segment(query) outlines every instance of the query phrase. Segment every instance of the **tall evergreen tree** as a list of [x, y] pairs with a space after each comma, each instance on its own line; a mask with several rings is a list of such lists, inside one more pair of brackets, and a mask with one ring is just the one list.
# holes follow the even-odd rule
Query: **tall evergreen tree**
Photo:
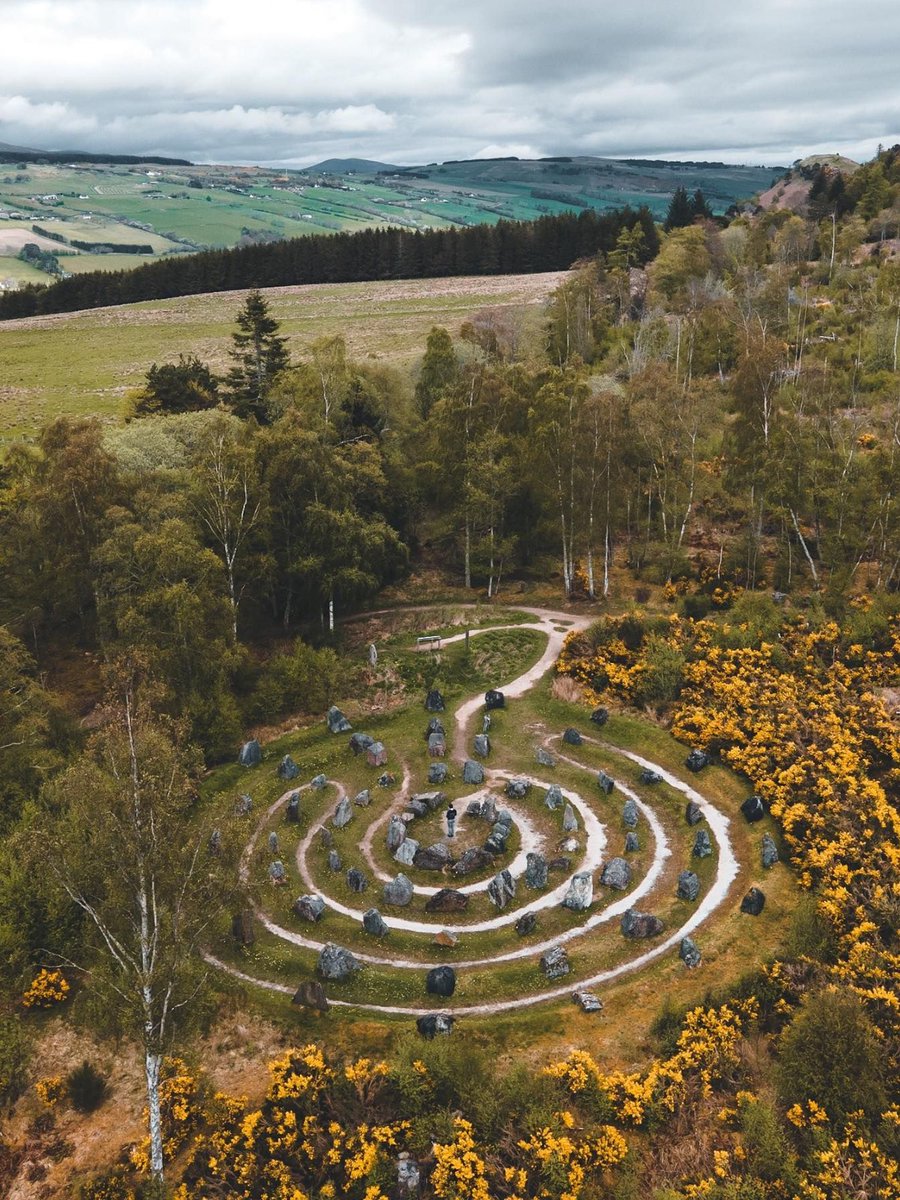
[[664, 228], [667, 232], [672, 229], [692, 225], [695, 214], [692, 202], [683, 186], [678, 186], [672, 197], [664, 224]]
[[267, 399], [273, 383], [282, 372], [291, 365], [285, 337], [278, 336], [279, 322], [270, 316], [268, 304], [258, 290], [249, 294], [243, 307], [236, 316], [238, 331], [232, 334], [233, 346], [230, 355], [234, 363], [226, 379], [231, 406], [238, 415], [244, 417], [253, 416], [261, 423], [268, 423], [269, 417]]

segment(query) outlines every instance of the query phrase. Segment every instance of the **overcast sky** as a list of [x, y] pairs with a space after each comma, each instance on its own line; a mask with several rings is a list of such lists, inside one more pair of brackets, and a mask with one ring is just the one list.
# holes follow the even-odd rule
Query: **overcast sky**
[[900, 140], [900, 0], [487, 0], [72, 0], [0, 0], [0, 24], [5, 48], [0, 76], [0, 141], [37, 147], [177, 155], [199, 161], [309, 164], [331, 156], [358, 156], [405, 164], [478, 156], [576, 154], [714, 159], [765, 164], [788, 163], [808, 153], [836, 150], [859, 159]]

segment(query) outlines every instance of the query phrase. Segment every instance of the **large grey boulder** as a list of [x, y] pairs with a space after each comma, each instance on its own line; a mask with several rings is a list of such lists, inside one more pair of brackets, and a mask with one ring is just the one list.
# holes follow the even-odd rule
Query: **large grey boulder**
[[339, 872], [342, 868], [342, 861], [337, 849], [331, 849], [328, 854], [328, 865], [330, 870], [334, 872]]
[[317, 980], [306, 980], [299, 986], [290, 1003], [299, 1007], [310, 1008], [320, 1012], [327, 1012], [329, 1008], [329, 1003], [322, 984]]
[[583, 741], [582, 736], [576, 728], [572, 727], [568, 727], [564, 732], [562, 736], [562, 741], [566, 744], [576, 747], [581, 746]]
[[566, 950], [563, 946], [555, 946], [548, 951], [540, 958], [540, 967], [549, 981], [564, 977], [571, 969]]
[[258, 739], [251, 739], [243, 744], [239, 753], [239, 764], [245, 767], [253, 767], [258, 765], [261, 761], [261, 748]]
[[528, 935], [533, 932], [537, 924], [537, 915], [533, 912], [526, 912], [515, 922], [514, 929], [518, 936], [523, 937]]
[[591, 721], [600, 727], [606, 724], [609, 718], [609, 711], [604, 707], [597, 707], [592, 713], [590, 719]]
[[563, 794], [559, 786], [554, 784], [550, 786], [547, 790], [544, 800], [545, 805], [552, 811], [561, 808], [565, 804]]
[[584, 1013], [590, 1013], [602, 1011], [603, 1007], [603, 1003], [595, 993], [584, 991], [575, 991], [572, 996], [573, 1001]]
[[475, 735], [473, 746], [474, 753], [480, 757], [485, 758], [489, 756], [490, 752], [490, 737], [485, 733]]
[[294, 823], [299, 821], [299, 811], [300, 799], [299, 792], [294, 791], [288, 798], [286, 809], [286, 819], [290, 822]]
[[644, 785], [653, 786], [663, 782], [663, 776], [651, 768], [643, 768], [640, 773], [639, 778], [639, 782]]
[[333, 734], [348, 733], [352, 731], [352, 725], [340, 709], [335, 706], [331, 706], [328, 711], [326, 718], [329, 730]]
[[371, 802], [371, 791], [367, 788], [356, 794], [353, 800], [354, 805], [361, 807], [368, 807]]
[[389, 932], [389, 928], [377, 908], [371, 908], [364, 913], [362, 921], [365, 932], [376, 937], [383, 937]]
[[429, 847], [418, 850], [414, 857], [413, 864], [420, 869], [432, 871], [441, 871], [450, 864], [451, 860], [449, 849], [442, 843], [436, 843]]
[[487, 891], [489, 899], [498, 908], [502, 910], [515, 895], [516, 891], [516, 884], [509, 870], [504, 870], [496, 874], [488, 885]]
[[356, 894], [361, 894], [367, 889], [368, 883], [367, 879], [363, 872], [354, 866], [346, 872], [346, 882], [350, 891]]
[[354, 754], [357, 755], [366, 751], [374, 744], [375, 740], [373, 737], [363, 732], [354, 732], [349, 739], [349, 747]]
[[463, 852], [459, 859], [451, 868], [451, 874], [458, 877], [463, 877], [483, 869], [491, 864], [493, 857], [490, 852], [480, 847], [471, 847]]
[[340, 829], [347, 825], [353, 817], [353, 810], [351, 801], [348, 796], [344, 796], [340, 801], [336, 807], [332, 822], [334, 827]]
[[693, 969], [700, 965], [702, 958], [699, 948], [695, 942], [689, 937], [686, 936], [681, 939], [679, 950], [679, 955], [682, 961], [689, 968]]
[[700, 890], [700, 881], [696, 873], [686, 870], [679, 873], [677, 888], [677, 898], [693, 902], [698, 898]]
[[468, 759], [464, 761], [462, 777], [464, 783], [471, 785], [480, 785], [484, 782], [485, 774], [483, 766], [475, 760]]
[[639, 851], [640, 845], [638, 836], [635, 831], [631, 830], [626, 833], [624, 849], [625, 853], [633, 853]]
[[395, 814], [390, 819], [386, 835], [386, 844], [388, 851], [392, 853], [396, 851], [406, 838], [406, 825], [400, 816]]
[[574, 873], [567, 892], [562, 902], [562, 906], [576, 912], [584, 911], [589, 908], [593, 898], [593, 887], [592, 876], [589, 871]]
[[696, 834], [692, 850], [692, 856], [702, 858], [709, 856], [713, 853], [713, 848], [709, 833], [706, 829], [699, 829]]
[[456, 982], [456, 975], [453, 967], [443, 965], [430, 969], [426, 976], [426, 993], [446, 998], [452, 996], [455, 990]]
[[485, 707], [488, 711], [505, 708], [505, 696], [501, 691], [494, 689], [489, 689], [485, 695]]
[[621, 919], [620, 927], [623, 936], [633, 940], [644, 939], [659, 935], [664, 929], [663, 922], [654, 915], [641, 913], [634, 909], [630, 909]]
[[624, 892], [630, 885], [632, 878], [632, 870], [630, 865], [623, 857], [614, 857], [604, 866], [600, 880], [602, 885]]
[[492, 718], [490, 713], [485, 713], [482, 718], [482, 733], [486, 734], [491, 730]]
[[741, 811], [748, 823], [754, 823], [763, 819], [766, 815], [767, 810], [765, 802], [759, 795], [755, 794], [747, 798], [741, 805]]
[[548, 879], [548, 869], [545, 857], [537, 852], [529, 852], [526, 857], [526, 867], [524, 878], [526, 886], [533, 889], [540, 890], [547, 887]]
[[416, 1024], [419, 1034], [430, 1041], [437, 1035], [447, 1035], [451, 1033], [455, 1018], [448, 1014], [434, 1013], [421, 1016], [417, 1019]]
[[525, 779], [512, 779], [507, 782], [505, 788], [505, 793], [509, 798], [520, 800], [525, 799], [531, 788], [531, 784], [529, 780]]
[[268, 877], [273, 884], [280, 885], [286, 883], [287, 879], [285, 868], [282, 861], [276, 860], [271, 863], [268, 868]]
[[761, 859], [763, 868], [769, 869], [779, 862], [779, 853], [778, 848], [774, 840], [770, 834], [766, 833], [763, 836], [761, 850]]
[[597, 775], [597, 783], [599, 788], [606, 795], [610, 795], [615, 787], [615, 782], [606, 772], [601, 770]]
[[320, 919], [325, 910], [325, 901], [318, 895], [303, 895], [296, 900], [293, 905], [293, 910], [296, 915], [305, 920], [314, 923]]
[[345, 981], [362, 968], [361, 964], [350, 951], [333, 943], [327, 943], [320, 952], [317, 965], [318, 972], [327, 980], [339, 982]]
[[408, 802], [407, 807], [409, 811], [413, 813], [416, 817], [421, 818], [427, 815], [430, 810], [426, 802], [413, 796]]
[[439, 808], [446, 802], [447, 798], [446, 794], [440, 791], [429, 791], [415, 794], [412, 799], [424, 802], [430, 811], [435, 811]]
[[540, 746], [536, 751], [535, 759], [538, 764], [545, 767], [552, 768], [556, 766], [556, 761], [548, 751]]
[[685, 761], [686, 768], [693, 773], [697, 773], [707, 767], [711, 761], [709, 755], [704, 751], [697, 749], [692, 749]]
[[326, 787], [328, 782], [327, 777], [324, 773], [320, 773], [313, 778], [310, 785], [313, 789], [322, 790]]
[[637, 827], [639, 816], [639, 811], [636, 802], [630, 798], [625, 801], [622, 811], [622, 820], [626, 828], [633, 829]]
[[394, 853], [393, 857], [400, 864], [406, 866], [412, 866], [416, 855], [419, 849], [419, 843], [415, 839], [405, 838], [404, 840]]
[[702, 810], [699, 804], [692, 800], [687, 803], [685, 810], [685, 820], [689, 826], [693, 826], [699, 823], [703, 818]]
[[489, 794], [484, 796], [481, 802], [480, 818], [491, 826], [496, 822], [498, 814], [494, 797]]
[[579, 828], [579, 824], [573, 808], [570, 803], [566, 803], [564, 811], [563, 822], [563, 830], [567, 833], [575, 833]]
[[439, 717], [432, 717], [429, 721], [426, 729], [424, 733], [424, 739], [427, 743], [432, 734], [438, 733], [445, 737], [446, 733], [445, 728]]
[[282, 759], [277, 769], [278, 777], [285, 781], [290, 781], [298, 777], [300, 773], [300, 768], [292, 758], [290, 754], [286, 754]]
[[758, 887], [752, 887], [745, 896], [741, 902], [740, 911], [752, 916], [757, 916], [761, 914], [765, 905], [766, 896]]
[[444, 733], [437, 731], [428, 736], [428, 750], [430, 757], [436, 759], [443, 758], [446, 753], [446, 738]]
[[443, 784], [447, 780], [449, 773], [449, 768], [444, 762], [434, 762], [429, 765], [427, 780], [429, 784]]
[[425, 905], [425, 911], [429, 913], [439, 913], [443, 914], [463, 912], [467, 909], [469, 900], [468, 895], [452, 888], [443, 888], [428, 899]]
[[406, 907], [411, 901], [414, 894], [413, 884], [403, 873], [399, 873], [395, 879], [385, 884], [383, 890], [383, 897], [384, 903], [398, 907]]

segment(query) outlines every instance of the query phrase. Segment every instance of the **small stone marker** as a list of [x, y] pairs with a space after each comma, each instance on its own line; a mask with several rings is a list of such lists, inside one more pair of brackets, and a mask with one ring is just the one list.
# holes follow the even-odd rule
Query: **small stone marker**
[[258, 765], [261, 761], [261, 748], [258, 739], [251, 739], [243, 744], [239, 753], [239, 764], [245, 767], [253, 767]]
[[563, 946], [556, 946], [545, 953], [540, 960], [540, 967], [549, 981], [564, 977], [571, 969], [566, 950]]
[[292, 1005], [309, 1008], [322, 1012], [327, 1012], [329, 1008], [329, 1003], [322, 984], [317, 980], [309, 980], [301, 983], [291, 1001]]

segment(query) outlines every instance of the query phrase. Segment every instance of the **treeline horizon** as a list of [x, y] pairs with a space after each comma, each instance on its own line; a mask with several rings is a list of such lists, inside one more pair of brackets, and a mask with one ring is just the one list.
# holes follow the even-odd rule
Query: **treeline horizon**
[[319, 234], [276, 242], [174, 256], [128, 270], [87, 272], [46, 285], [30, 285], [0, 295], [0, 320], [6, 320], [202, 293], [306, 284], [478, 275], [526, 274], [568, 269], [577, 261], [613, 250], [621, 232], [639, 226], [643, 235], [638, 261], [642, 266], [654, 258], [659, 248], [659, 236], [650, 209], [625, 207], [601, 214], [593, 210], [542, 217], [532, 222], [499, 221], [495, 224], [426, 231], [391, 228], [366, 229], [351, 233]]

